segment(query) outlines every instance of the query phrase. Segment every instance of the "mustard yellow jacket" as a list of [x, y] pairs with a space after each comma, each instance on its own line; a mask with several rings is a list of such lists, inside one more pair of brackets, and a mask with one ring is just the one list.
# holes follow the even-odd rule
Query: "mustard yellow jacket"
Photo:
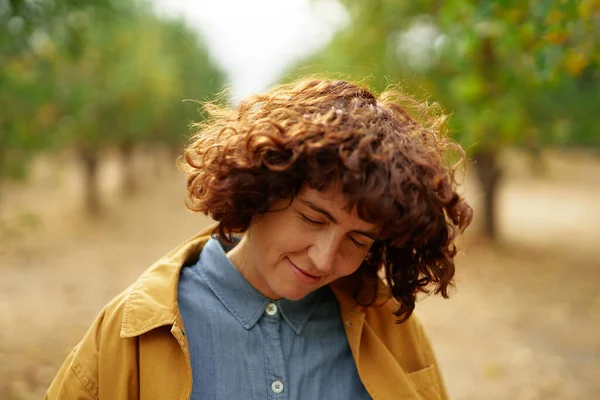
[[[189, 260], [196, 260], [213, 227], [210, 227], [171, 252], [154, 264], [131, 286], [104, 307], [82, 340], [69, 354], [47, 392], [45, 399], [151, 400], [155, 399], [182, 400], [191, 398], [192, 376], [189, 351], [177, 300], [178, 279], [181, 268]], [[335, 291], [349, 344], [362, 382], [372, 398], [377, 400], [408, 399], [439, 400], [448, 399], [432, 348], [421, 324], [414, 315], [402, 324], [395, 324], [392, 312], [395, 306], [391, 301], [380, 307], [359, 307], [350, 297], [339, 291]]]

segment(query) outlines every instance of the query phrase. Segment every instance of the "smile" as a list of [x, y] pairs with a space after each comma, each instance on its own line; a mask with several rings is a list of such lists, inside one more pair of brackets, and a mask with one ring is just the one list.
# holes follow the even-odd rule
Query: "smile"
[[301, 283], [306, 284], [313, 285], [320, 281], [324, 276], [317, 276], [309, 274], [295, 265], [288, 257], [286, 257], [293, 276]]

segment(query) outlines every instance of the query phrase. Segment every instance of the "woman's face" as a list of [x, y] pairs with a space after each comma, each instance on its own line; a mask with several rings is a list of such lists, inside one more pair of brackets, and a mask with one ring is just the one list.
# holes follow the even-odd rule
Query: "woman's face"
[[271, 211], [254, 220], [241, 241], [228, 255], [232, 262], [252, 285], [264, 295], [272, 299], [285, 298], [292, 300], [300, 299], [316, 289], [355, 272], [359, 267], [377, 236], [377, 226], [360, 219], [354, 209], [349, 213], [344, 210], [346, 199], [338, 190], [332, 189], [321, 191], [314, 190], [305, 186], [290, 204], [289, 199], [282, 200], [273, 205]]

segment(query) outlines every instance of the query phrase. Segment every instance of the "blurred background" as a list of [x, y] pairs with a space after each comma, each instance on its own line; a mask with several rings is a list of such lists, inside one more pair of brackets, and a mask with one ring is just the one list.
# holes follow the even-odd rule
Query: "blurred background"
[[204, 118], [197, 101], [210, 100], [226, 86], [231, 104], [277, 82], [314, 72], [361, 80], [377, 91], [396, 81], [418, 99], [441, 103], [448, 112], [453, 137], [466, 149], [470, 161], [462, 190], [475, 209], [475, 222], [460, 243], [462, 251], [457, 258], [457, 285], [451, 300], [425, 297], [416, 305], [432, 339], [453, 399], [600, 399], [600, 240], [596, 231], [600, 225], [600, 0], [409, 1], [405, 0], [223, 0], [217, 1], [193, 0], [0, 0], [0, 399], [40, 399], [65, 357], [83, 334], [103, 305], [126, 287], [153, 261], [210, 222], [184, 210], [185, 178], [174, 166], [189, 133], [189, 123]]

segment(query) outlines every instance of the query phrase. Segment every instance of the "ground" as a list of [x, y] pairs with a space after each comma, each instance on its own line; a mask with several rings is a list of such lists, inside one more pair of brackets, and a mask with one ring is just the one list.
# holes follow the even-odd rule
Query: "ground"
[[[419, 301], [416, 308], [433, 341], [450, 394], [455, 399], [597, 399], [600, 395], [600, 291], [596, 288], [600, 277], [600, 259], [596, 229], [600, 224], [600, 160], [577, 154], [558, 157], [547, 155], [549, 161], [540, 178], [523, 171], [528, 171], [526, 157], [507, 155], [509, 168], [500, 195], [500, 243], [493, 245], [479, 239], [476, 220], [471, 233], [461, 240], [461, 252], [457, 259], [456, 289], [450, 301], [430, 296]], [[103, 304], [133, 281], [149, 264], [208, 223], [209, 219], [186, 212], [183, 202], [184, 182], [180, 172], [152, 167], [152, 160], [147, 156], [139, 162], [142, 186], [140, 195], [122, 201], [119, 196], [116, 164], [109, 158], [102, 172], [107, 211], [101, 219], [88, 219], [80, 213], [78, 170], [68, 161], [39, 160], [29, 185], [6, 185], [0, 211], [0, 399], [38, 399], [42, 396], [64, 358], [84, 333]], [[465, 193], [476, 209], [480, 196], [467, 179]]]

